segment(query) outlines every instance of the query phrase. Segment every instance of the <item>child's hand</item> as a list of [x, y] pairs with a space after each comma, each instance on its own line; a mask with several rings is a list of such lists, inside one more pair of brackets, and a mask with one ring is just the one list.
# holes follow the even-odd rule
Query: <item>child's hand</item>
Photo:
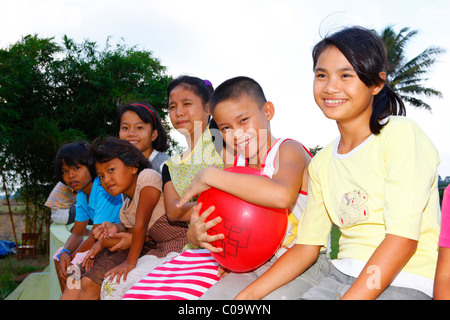
[[83, 260], [82, 265], [84, 268], [85, 266], [86, 271], [90, 269], [93, 266], [94, 262], [94, 261], [97, 256], [103, 249], [103, 242], [100, 240], [95, 243], [90, 250]]
[[215, 170], [220, 170], [215, 167], [207, 167], [200, 171], [195, 176], [191, 181], [189, 186], [180, 199], [177, 205], [178, 208], [181, 208], [184, 204], [188, 202], [194, 197], [204, 191], [208, 190], [211, 186], [206, 183], [207, 178], [214, 175]]
[[114, 238], [120, 239], [119, 242], [109, 249], [112, 253], [113, 252], [120, 250], [125, 250], [130, 248], [131, 246], [133, 234], [126, 232], [121, 232], [119, 233], [114, 234]]
[[135, 266], [137, 265], [129, 263], [126, 259], [123, 263], [107, 272], [105, 275], [105, 279], [106, 278], [111, 275], [111, 276], [109, 281], [112, 282], [116, 276], [117, 274], [117, 283], [120, 283], [120, 280], [123, 275], [123, 281], [126, 281], [128, 273], [135, 268]]
[[104, 221], [101, 225], [94, 229], [92, 233], [95, 239], [100, 240], [109, 238], [113, 236], [118, 232], [118, 230], [117, 226], [110, 222]]
[[60, 266], [59, 270], [57, 270], [63, 280], [66, 280], [67, 274], [67, 270], [71, 263], [71, 257], [67, 254], [65, 253], [60, 255], [59, 266]]
[[228, 275], [231, 271], [227, 269], [220, 265], [219, 266], [218, 272], [217, 276], [221, 279]]
[[98, 226], [92, 230], [92, 236], [97, 240], [101, 240], [101, 236], [103, 239], [103, 235], [105, 231], [104, 227], [101, 225]]
[[222, 252], [224, 250], [221, 248], [216, 248], [209, 243], [219, 240], [224, 239], [224, 234], [208, 235], [207, 230], [213, 227], [222, 221], [222, 217], [217, 217], [211, 221], [205, 222], [209, 215], [215, 210], [215, 206], [211, 206], [200, 215], [200, 211], [202, 206], [202, 202], [194, 206], [191, 216], [188, 232], [188, 237], [191, 243], [209, 250], [210, 251], [216, 253]]

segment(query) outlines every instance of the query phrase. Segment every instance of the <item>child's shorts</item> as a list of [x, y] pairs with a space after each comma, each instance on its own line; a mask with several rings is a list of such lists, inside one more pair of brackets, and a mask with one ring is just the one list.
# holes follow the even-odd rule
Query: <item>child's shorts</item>
[[[120, 264], [125, 261], [129, 253], [129, 249], [112, 252], [108, 249], [103, 249], [98, 256], [94, 259], [94, 265], [90, 269], [86, 271], [82, 266], [81, 271], [81, 276], [84, 277], [85, 276], [89, 278], [100, 286], [101, 286], [104, 279], [106, 273]], [[144, 256], [153, 245], [153, 242], [148, 242], [144, 244], [140, 256]]]
[[[356, 280], [356, 278], [347, 275], [341, 272], [332, 264], [330, 274], [326, 277], [316, 286], [311, 289], [302, 296], [300, 300], [337, 300], [341, 298], [353, 284]], [[376, 300], [431, 300], [431, 297], [421, 291], [414, 289], [402, 287], [398, 287], [390, 285], [383, 292]]]

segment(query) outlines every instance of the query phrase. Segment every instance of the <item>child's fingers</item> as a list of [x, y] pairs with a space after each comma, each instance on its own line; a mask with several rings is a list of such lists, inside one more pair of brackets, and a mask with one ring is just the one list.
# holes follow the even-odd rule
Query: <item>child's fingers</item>
[[230, 273], [230, 270], [227, 269], [221, 266], [219, 266], [219, 268], [217, 276], [222, 279], [223, 278]]
[[200, 211], [202, 207], [202, 203], [200, 202], [201, 203], [197, 203], [193, 208], [193, 210], [191, 214], [191, 218], [190, 219], [192, 224], [193, 220], [194, 220], [198, 219], [200, 215]]
[[197, 193], [194, 192], [192, 188], [192, 183], [186, 190], [180, 198], [176, 206], [179, 208], [183, 207], [183, 205], [189, 202], [191, 201], [189, 200], [193, 198]]
[[93, 261], [89, 255], [86, 255], [86, 256], [83, 261], [82, 265], [85, 269], [87, 271], [90, 269], [93, 263]]
[[180, 208], [185, 204], [191, 201], [189, 200], [198, 195], [199, 195], [203, 192], [209, 189], [211, 187], [205, 186], [203, 188], [197, 186], [195, 189], [192, 187], [193, 183], [191, 183], [191, 184], [181, 197], [176, 206], [179, 208]]
[[92, 233], [94, 238], [97, 239], [103, 234], [104, 230], [105, 229], [101, 226], [99, 226], [93, 230]]
[[112, 283], [114, 281], [116, 274], [114, 270], [115, 269], [113, 269], [109, 271], [105, 274], [105, 278], [109, 277], [108, 276], [110, 277], [109, 281]]
[[177, 208], [181, 208], [188, 202], [190, 202], [187, 199], [181, 198], [180, 199], [176, 205]]
[[82, 263], [82, 265], [84, 268], [89, 259], [91, 259], [92, 251], [91, 249], [85, 256]]
[[202, 247], [208, 250], [213, 253], [219, 253], [223, 251], [223, 249], [219, 247], [215, 247], [210, 244], [211, 243], [204, 242], [206, 243], [202, 243]]
[[129, 233], [123, 232], [119, 233], [116, 233], [114, 236], [114, 238], [122, 239], [109, 249], [111, 252], [115, 252], [119, 250], [124, 249], [123, 247], [122, 249], [123, 241], [121, 240], [126, 240], [131, 238], [129, 237], [132, 237]]
[[[204, 242], [209, 243], [217, 241], [225, 239], [224, 238], [224, 234], [216, 234], [214, 235], [208, 235], [205, 240], [207, 240]], [[217, 249], [221, 249], [221, 250], [217, 252], [220, 252], [222, 251], [222, 248], [215, 248]]]
[[[199, 220], [203, 222], [205, 222], [208, 217], [209, 217], [211, 213], [215, 211], [215, 206], [211, 206], [208, 208], [200, 215]], [[200, 206], [199, 210], [199, 212], [201, 208]]]

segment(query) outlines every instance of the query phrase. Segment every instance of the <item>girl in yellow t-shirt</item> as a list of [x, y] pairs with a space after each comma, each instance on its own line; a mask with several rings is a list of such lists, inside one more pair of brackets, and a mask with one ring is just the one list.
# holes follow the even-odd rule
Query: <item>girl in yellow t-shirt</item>
[[388, 87], [386, 70], [387, 66], [386, 51], [380, 38], [374, 32], [358, 27], [351, 27], [338, 31], [319, 42], [313, 50], [314, 78], [314, 95], [316, 103], [327, 118], [335, 120], [341, 136], [319, 152], [312, 160], [309, 168], [308, 201], [299, 227], [296, 245], [283, 255], [270, 270], [240, 293], [236, 299], [258, 299], [302, 275], [316, 260], [322, 247], [326, 247], [329, 233], [333, 223], [341, 230], [338, 259], [332, 261], [329, 275], [318, 285], [302, 295], [302, 299], [432, 299], [434, 271], [436, 267], [440, 212], [437, 182], [438, 153], [427, 137], [412, 121], [405, 117], [404, 102]]

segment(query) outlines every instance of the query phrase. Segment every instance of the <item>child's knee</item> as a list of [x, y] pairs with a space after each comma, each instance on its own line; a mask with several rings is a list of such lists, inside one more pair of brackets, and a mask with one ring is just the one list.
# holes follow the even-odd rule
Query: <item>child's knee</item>
[[88, 290], [93, 288], [100, 287], [98, 284], [88, 277], [85, 276], [81, 278], [81, 289], [84, 290]]

